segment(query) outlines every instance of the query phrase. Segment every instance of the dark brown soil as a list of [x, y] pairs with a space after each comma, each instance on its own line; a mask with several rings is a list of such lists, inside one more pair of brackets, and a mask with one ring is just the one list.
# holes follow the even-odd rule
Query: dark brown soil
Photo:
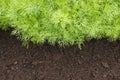
[[27, 50], [25, 47], [21, 46], [21, 42], [14, 37], [15, 36], [10, 36], [9, 31], [7, 32], [0, 30], [0, 80], [120, 80], [120, 41], [112, 42], [111, 43], [106, 40], [107, 39], [97, 40], [91, 40], [90, 42], [86, 42], [84, 46], [83, 45], [82, 50], [78, 50], [80, 49], [76, 46], [72, 46], [64, 48], [60, 48], [57, 46], [51, 46], [47, 44], [45, 45], [36, 45], [30, 44], [29, 48]]

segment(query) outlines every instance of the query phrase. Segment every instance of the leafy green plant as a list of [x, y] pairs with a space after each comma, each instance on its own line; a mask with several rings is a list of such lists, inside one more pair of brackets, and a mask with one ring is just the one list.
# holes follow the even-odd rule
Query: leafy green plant
[[47, 40], [50, 44], [54, 44], [56, 43], [60, 45], [60, 46], [77, 44], [79, 47], [85, 40], [89, 40], [93, 38], [98, 39], [105, 38], [103, 37], [107, 38], [112, 41], [120, 38], [120, 1], [118, 0], [33, 0], [6, 0], [2, 0], [0, 4], [0, 28], [6, 29], [10, 27], [14, 28], [14, 29], [12, 33], [13, 34], [17, 35], [19, 39], [21, 39], [24, 43], [25, 44], [30, 42], [31, 41], [38, 44], [38, 43], [42, 44], [46, 42]]

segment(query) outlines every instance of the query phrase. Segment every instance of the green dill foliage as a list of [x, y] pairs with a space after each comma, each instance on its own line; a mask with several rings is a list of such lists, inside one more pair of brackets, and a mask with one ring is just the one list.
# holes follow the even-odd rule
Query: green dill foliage
[[39, 43], [42, 44], [46, 42], [47, 40], [50, 44], [54, 44], [56, 43], [60, 45], [60, 46], [67, 45], [72, 45], [77, 44], [79, 47], [86, 40], [88, 40], [94, 38], [96, 39], [107, 38], [112, 41], [120, 38], [120, 0], [28, 0], [1, 0], [0, 7], [0, 28], [5, 29], [7, 29], [9, 25], [10, 27], [14, 28], [13, 32], [11, 33], [17, 35], [19, 39], [21, 39], [24, 43], [25, 44], [30, 42], [31, 41], [35, 43]]
[[0, 28], [4, 29], [5, 30], [8, 28], [9, 24], [9, 18], [7, 16], [7, 12], [8, 8], [9, 0], [0, 0]]

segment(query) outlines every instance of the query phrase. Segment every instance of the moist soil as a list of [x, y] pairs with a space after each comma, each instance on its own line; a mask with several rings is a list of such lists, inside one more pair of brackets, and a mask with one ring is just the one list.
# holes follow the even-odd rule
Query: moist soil
[[81, 50], [75, 45], [62, 48], [61, 49], [58, 45], [52, 46], [48, 44], [41, 45], [37, 45], [30, 43], [29, 47], [27, 48], [23, 46], [22, 45], [21, 41], [17, 40], [15, 36], [11, 36], [10, 33], [10, 31], [4, 31], [0, 30], [0, 80], [120, 80], [120, 41], [110, 42], [107, 41], [107, 39], [97, 40], [92, 40], [88, 42], [84, 42], [86, 43], [83, 45]]

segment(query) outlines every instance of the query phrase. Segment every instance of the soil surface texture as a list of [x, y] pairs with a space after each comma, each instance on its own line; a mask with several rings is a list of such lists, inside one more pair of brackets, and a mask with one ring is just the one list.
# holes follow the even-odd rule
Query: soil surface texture
[[35, 45], [31, 43], [29, 46], [29, 48], [23, 47], [21, 41], [17, 40], [15, 36], [11, 36], [10, 33], [10, 31], [4, 31], [0, 30], [0, 80], [120, 80], [120, 41], [113, 42], [109, 42], [105, 39], [99, 40], [92, 40], [88, 42], [85, 42], [84, 46], [82, 46], [82, 50], [79, 49], [76, 45], [63, 48], [61, 48], [58, 46], [52, 46], [48, 44], [40, 45]]

